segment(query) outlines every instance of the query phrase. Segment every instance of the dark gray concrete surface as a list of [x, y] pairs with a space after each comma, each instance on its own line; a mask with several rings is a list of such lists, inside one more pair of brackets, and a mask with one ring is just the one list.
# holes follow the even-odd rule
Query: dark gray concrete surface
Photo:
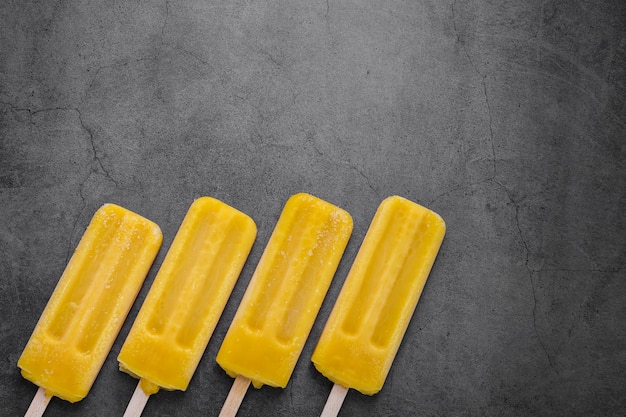
[[371, 398], [350, 391], [340, 416], [626, 416], [626, 3], [621, 0], [534, 1], [247, 1], [8, 1], [0, 1], [0, 416], [22, 416], [37, 388], [20, 376], [16, 362], [85, 227], [96, 209], [106, 201], [120, 204], [158, 222], [164, 233], [164, 246], [89, 396], [75, 405], [53, 398], [45, 416], [121, 416], [137, 381], [117, 370], [116, 355], [188, 206], [197, 197], [210, 194], [253, 216], [259, 228], [258, 240], [187, 392], [160, 392], [149, 400], [144, 416], [216, 416], [233, 381], [214, 363], [217, 351], [285, 200], [293, 193], [307, 191], [347, 209], [356, 221], [353, 236], [288, 388], [249, 390], [239, 416], [314, 416], [320, 413], [332, 385], [311, 366], [310, 355], [378, 203], [394, 193], [431, 207], [446, 219], [449, 231], [383, 391]]

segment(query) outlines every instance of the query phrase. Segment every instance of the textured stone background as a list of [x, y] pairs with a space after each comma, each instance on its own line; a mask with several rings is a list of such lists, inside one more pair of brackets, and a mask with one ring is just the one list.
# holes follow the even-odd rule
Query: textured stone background
[[405, 416], [626, 416], [626, 48], [626, 2], [621, 0], [327, 1], [0, 1], [0, 340], [0, 415], [23, 415], [37, 387], [22, 379], [15, 364], [94, 210], [107, 201], [121, 204], [157, 222], [164, 231], [164, 245], [130, 315], [87, 399], [73, 405], [53, 398], [46, 415], [121, 416], [137, 381], [117, 370], [116, 355], [189, 204], [200, 195], [216, 196], [254, 217], [260, 230], [256, 245], [187, 392], [160, 392], [149, 401], [144, 416], [216, 416], [233, 381], [215, 364], [214, 357], [285, 200], [298, 191], [310, 192], [349, 210], [355, 221], [354, 235], [288, 388], [249, 390], [239, 413], [243, 416], [318, 416], [332, 385], [310, 364], [310, 355], [378, 203], [387, 196], [396, 193], [433, 208], [447, 220], [448, 234], [384, 389], [373, 398], [349, 392], [340, 415]]

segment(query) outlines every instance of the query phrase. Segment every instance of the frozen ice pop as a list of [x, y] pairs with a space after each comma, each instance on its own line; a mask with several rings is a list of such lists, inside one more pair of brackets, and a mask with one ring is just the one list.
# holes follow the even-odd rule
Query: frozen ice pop
[[245, 214], [214, 198], [201, 197], [192, 204], [185, 217], [123, 346], [118, 357], [120, 369], [141, 379], [127, 409], [127, 416], [139, 416], [149, 396], [162, 388], [169, 390], [186, 390], [220, 317], [237, 279], [244, 265], [256, 237], [256, 226], [253, 220]]
[[95, 213], [58, 283], [27, 344], [17, 363], [23, 376], [40, 387], [27, 415], [41, 415], [52, 395], [71, 402], [79, 401], [87, 395], [138, 293], [161, 244], [162, 236], [160, 229], [156, 224], [122, 207], [112, 204], [106, 204]]
[[301, 193], [291, 197], [286, 204], [254, 273], [217, 356], [217, 362], [235, 381], [220, 415], [235, 415], [250, 382], [258, 389], [264, 384], [276, 387], [286, 387], [349, 239], [352, 229], [352, 219], [347, 212], [312, 195]]
[[416, 306], [445, 234], [445, 224], [441, 217], [432, 211], [401, 197], [392, 196], [382, 202], [376, 213], [312, 356], [315, 367], [335, 384], [322, 416], [336, 415], [349, 387], [368, 395], [376, 394], [382, 387]]

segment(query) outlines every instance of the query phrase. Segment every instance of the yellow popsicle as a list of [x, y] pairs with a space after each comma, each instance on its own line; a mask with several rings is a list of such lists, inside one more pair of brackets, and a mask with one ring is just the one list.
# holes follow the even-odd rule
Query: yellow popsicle
[[96, 212], [70, 260], [32, 334], [18, 362], [23, 376], [45, 390], [45, 397], [56, 396], [74, 403], [87, 395], [128, 313], [158, 251], [162, 240], [161, 231], [155, 223], [117, 205], [106, 204]]
[[439, 215], [402, 197], [392, 196], [383, 201], [377, 211], [312, 356], [315, 367], [330, 380], [346, 388], [353, 388], [365, 394], [373, 395], [381, 389], [388, 373], [427, 279], [445, 234], [445, 224]]
[[155, 393], [160, 387], [170, 390], [186, 390], [247, 258], [256, 236], [256, 226], [253, 220], [243, 213], [214, 198], [202, 197], [193, 202], [187, 213], [121, 350], [118, 358], [121, 370], [141, 379], [140, 386], [147, 395]]
[[286, 204], [247, 289], [217, 356], [217, 362], [230, 376], [249, 380], [258, 388], [265, 384], [278, 387], [286, 386], [307, 338], [351, 234], [353, 221], [347, 212], [314, 196], [302, 193], [292, 196]]

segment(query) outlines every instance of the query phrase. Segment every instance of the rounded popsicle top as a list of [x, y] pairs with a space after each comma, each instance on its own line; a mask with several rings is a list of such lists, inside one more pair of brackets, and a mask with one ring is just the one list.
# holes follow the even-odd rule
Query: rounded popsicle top
[[196, 199], [191, 205], [189, 209], [190, 213], [197, 211], [205, 212], [218, 209], [223, 209], [232, 213], [237, 217], [237, 221], [245, 224], [245, 228], [254, 232], [256, 238], [257, 228], [255, 221], [251, 217], [226, 203], [213, 197], [203, 196]]
[[351, 232], [353, 227], [353, 220], [350, 214], [343, 209], [331, 203], [313, 195], [302, 192], [293, 195], [288, 199], [283, 210], [284, 211], [288, 211], [288, 209], [299, 207], [309, 210], [323, 210], [329, 212], [332, 220], [335, 222], [339, 222]]
[[396, 208], [402, 206], [411, 207], [415, 210], [421, 210], [427, 212], [429, 217], [430, 222], [435, 224], [445, 232], [446, 230], [446, 224], [443, 218], [437, 213], [428, 208], [423, 206], [408, 199], [397, 195], [393, 195], [388, 197], [383, 200], [379, 206], [379, 210], [384, 210]]
[[97, 221], [102, 221], [107, 225], [109, 221], [113, 221], [117, 218], [120, 218], [126, 216], [132, 218], [133, 222], [138, 222], [144, 225], [144, 228], [150, 228], [153, 238], [153, 242], [156, 243], [161, 244], [163, 239], [162, 231], [158, 224], [132, 211], [113, 203], [105, 203], [97, 210], [92, 219], [92, 222]]

